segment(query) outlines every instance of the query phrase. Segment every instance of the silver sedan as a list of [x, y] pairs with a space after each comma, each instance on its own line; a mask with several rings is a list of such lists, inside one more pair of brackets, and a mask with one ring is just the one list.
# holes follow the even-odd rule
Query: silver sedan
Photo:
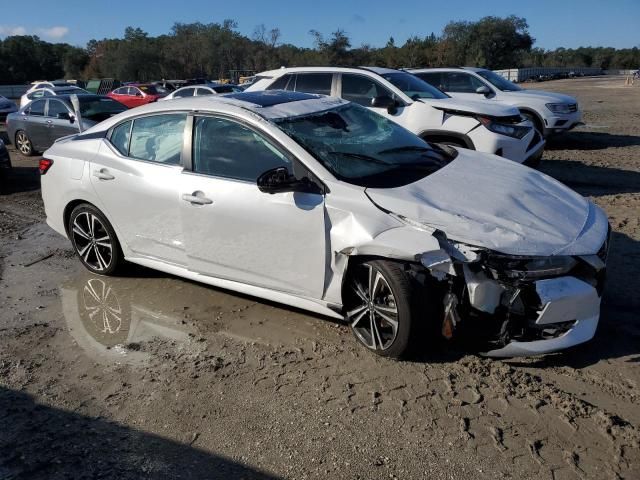
[[487, 354], [500, 357], [552, 352], [591, 339], [598, 323], [608, 242], [608, 221], [602, 209], [548, 176], [496, 156], [427, 143], [395, 123], [364, 108], [336, 98], [290, 92], [268, 91], [159, 102], [117, 115], [80, 134], [56, 141], [41, 160], [42, 192], [49, 226], [70, 239], [83, 265], [95, 274], [116, 275], [125, 260], [175, 275], [346, 320], [360, 343], [378, 354], [399, 358], [413, 346], [425, 348], [425, 338], [475, 336]]

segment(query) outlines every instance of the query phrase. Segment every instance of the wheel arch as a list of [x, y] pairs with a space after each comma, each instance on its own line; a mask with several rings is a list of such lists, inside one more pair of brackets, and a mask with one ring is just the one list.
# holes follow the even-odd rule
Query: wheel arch
[[124, 254], [126, 250], [117, 227], [106, 212], [93, 202], [89, 200], [80, 198], [76, 198], [76, 199], [69, 201], [66, 205], [63, 211], [63, 219], [65, 232], [70, 239], [70, 234], [68, 226], [72, 211], [79, 205], [86, 204], [98, 210], [108, 221], [116, 235], [116, 239]]
[[475, 150], [475, 145], [468, 135], [458, 132], [443, 130], [425, 130], [419, 134], [419, 137], [428, 142], [436, 143], [449, 140], [453, 140], [457, 143], [461, 143], [466, 149]]
[[541, 115], [535, 110], [530, 107], [522, 106], [517, 106], [518, 110], [522, 113], [531, 114], [537, 122], [536, 126], [542, 135], [546, 127], [545, 122]]

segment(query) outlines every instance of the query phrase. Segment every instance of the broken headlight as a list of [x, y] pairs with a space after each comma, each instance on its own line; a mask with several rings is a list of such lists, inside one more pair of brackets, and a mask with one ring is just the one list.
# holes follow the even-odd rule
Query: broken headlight
[[500, 123], [490, 118], [478, 116], [477, 118], [483, 126], [492, 132], [503, 135], [519, 139], [521, 139], [527, 135], [531, 131], [532, 127], [526, 126], [515, 125], [504, 123]]
[[487, 265], [494, 275], [498, 277], [504, 277], [514, 280], [527, 280], [554, 277], [563, 275], [569, 272], [576, 266], [577, 262], [573, 257], [567, 256], [535, 257], [517, 257], [497, 255], [491, 255], [487, 260]]

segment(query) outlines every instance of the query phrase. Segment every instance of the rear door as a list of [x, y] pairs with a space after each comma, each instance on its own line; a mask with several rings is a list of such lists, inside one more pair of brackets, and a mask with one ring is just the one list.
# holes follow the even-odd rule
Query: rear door
[[212, 116], [203, 116], [194, 118], [192, 156], [193, 170], [183, 172], [181, 180], [181, 212], [190, 270], [211, 276], [315, 298], [322, 298], [327, 258], [324, 200], [323, 194], [293, 192], [271, 194], [260, 192], [256, 183], [258, 176], [271, 168], [286, 167], [290, 173], [299, 168], [292, 157], [263, 133], [241, 123], [229, 119]]
[[42, 98], [32, 102], [28, 111], [28, 116], [26, 126], [27, 135], [28, 135], [35, 149], [41, 151], [48, 148], [48, 139], [49, 137], [47, 120], [45, 116], [46, 106], [47, 99]]
[[121, 123], [114, 127], [101, 145], [98, 154], [91, 160], [90, 167], [91, 182], [104, 207], [107, 216], [118, 231], [119, 237], [136, 256], [149, 258], [181, 266], [186, 265], [179, 212], [178, 195], [179, 181], [182, 170], [181, 159], [186, 113], [171, 113], [145, 116]]
[[58, 114], [65, 114], [69, 117], [72, 113], [71, 110], [61, 101], [51, 97], [48, 101], [46, 120], [48, 128], [48, 146], [52, 145], [56, 139], [68, 135], [78, 133], [78, 125], [76, 121], [71, 122], [69, 118], [58, 118]]

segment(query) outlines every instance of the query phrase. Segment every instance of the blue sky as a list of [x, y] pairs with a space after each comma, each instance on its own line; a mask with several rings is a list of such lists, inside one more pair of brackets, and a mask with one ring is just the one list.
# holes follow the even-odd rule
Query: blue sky
[[126, 26], [139, 27], [153, 35], [168, 33], [174, 22], [220, 22], [226, 18], [236, 19], [241, 33], [251, 35], [256, 25], [264, 23], [268, 28], [279, 27], [282, 33], [281, 41], [302, 46], [312, 46], [309, 29], [315, 29], [327, 34], [341, 27], [347, 32], [354, 47], [366, 42], [374, 46], [383, 46], [391, 35], [399, 45], [414, 34], [422, 36], [439, 32], [451, 20], [476, 20], [486, 15], [503, 16], [514, 14], [527, 19], [537, 46], [545, 48], [589, 46], [609, 46], [619, 48], [640, 46], [640, 0], [531, 0], [526, 3], [518, 0], [438, 0], [405, 0], [398, 2], [387, 0], [324, 0], [312, 2], [281, 0], [277, 1], [259, 0], [220, 1], [210, 0], [157, 0], [137, 2], [129, 0], [69, 0], [57, 1], [31, 0], [26, 11], [13, 1], [4, 6], [0, 21], [0, 38], [12, 34], [34, 34], [51, 41], [63, 41], [82, 46], [91, 38], [121, 37]]

